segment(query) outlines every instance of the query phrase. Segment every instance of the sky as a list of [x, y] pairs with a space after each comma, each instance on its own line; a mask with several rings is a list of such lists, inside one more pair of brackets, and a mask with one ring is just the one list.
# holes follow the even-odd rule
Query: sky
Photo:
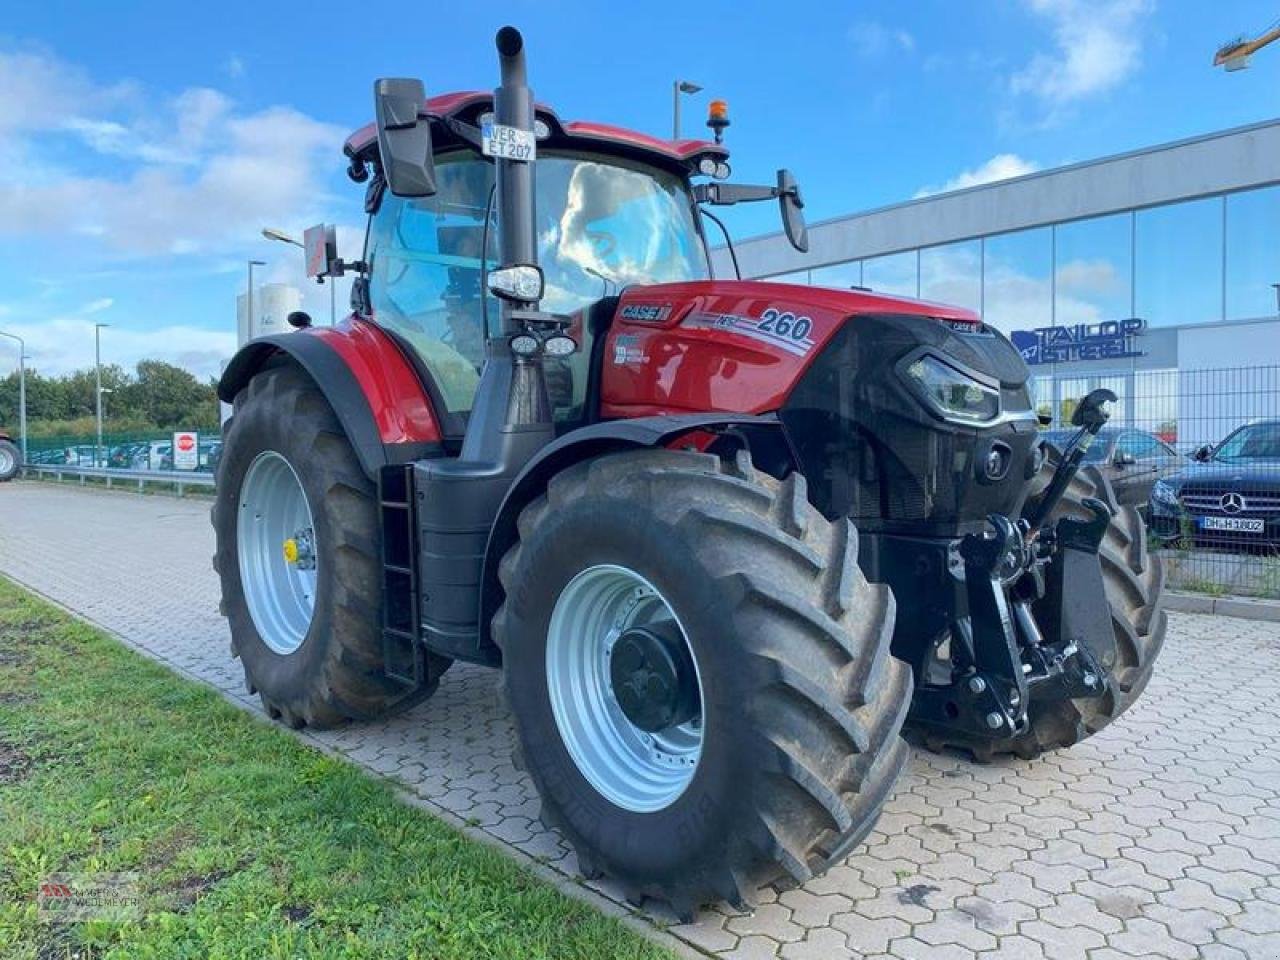
[[[671, 83], [676, 77], [702, 84], [704, 92], [684, 99], [684, 134], [701, 135], [709, 98], [728, 100], [735, 182], [771, 182], [778, 166], [790, 166], [802, 185], [811, 221], [1280, 116], [1280, 44], [1258, 53], [1250, 70], [1229, 74], [1210, 66], [1215, 48], [1238, 35], [1259, 32], [1280, 15], [1280, 5], [1264, 0], [1005, 0], [813, 3], [702, 2], [677, 8], [680, 18], [661, 17], [653, 4], [552, 1], [478, 4], [222, 3], [212, 7], [151, 1], [114, 3], [7, 0], [0, 34], [0, 329], [26, 338], [29, 366], [51, 375], [93, 365], [94, 324], [109, 324], [101, 333], [102, 360], [130, 367], [144, 357], [162, 358], [212, 377], [235, 349], [235, 296], [245, 288], [246, 259], [266, 260], [257, 277], [299, 285], [313, 317], [328, 317], [328, 291], [304, 280], [300, 250], [260, 238], [262, 226], [293, 232], [320, 221], [339, 224], [341, 255], [357, 258], [363, 227], [362, 190], [343, 175], [342, 140], [372, 116], [371, 82], [378, 76], [419, 76], [431, 94], [496, 84], [493, 33], [506, 22], [523, 30], [535, 94], [565, 119], [600, 120], [667, 136], [671, 128]], [[730, 227], [739, 238], [776, 229], [776, 207], [727, 210]], [[0, 338], [0, 375], [16, 362], [16, 346]]]

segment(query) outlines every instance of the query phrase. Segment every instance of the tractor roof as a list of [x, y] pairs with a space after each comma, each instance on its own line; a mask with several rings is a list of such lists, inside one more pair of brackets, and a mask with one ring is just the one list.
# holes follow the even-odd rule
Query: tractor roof
[[[667, 166], [677, 166], [685, 169], [704, 155], [724, 159], [729, 155], [726, 147], [709, 141], [692, 139], [668, 140], [613, 125], [582, 121], [562, 122], [551, 108], [539, 103], [535, 107], [536, 117], [547, 124], [551, 134], [544, 143], [549, 146], [599, 150]], [[444, 120], [453, 119], [474, 121], [477, 116], [492, 109], [492, 94], [481, 90], [445, 94], [426, 99], [426, 110], [430, 116]], [[354, 161], [371, 161], [377, 156], [376, 126], [371, 122], [351, 134], [344, 145], [344, 153]], [[433, 125], [433, 141], [437, 149], [453, 138], [441, 125]]]

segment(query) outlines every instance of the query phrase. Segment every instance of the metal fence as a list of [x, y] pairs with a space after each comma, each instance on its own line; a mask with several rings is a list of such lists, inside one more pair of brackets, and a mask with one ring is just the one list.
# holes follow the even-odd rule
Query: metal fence
[[27, 464], [32, 467], [71, 467], [122, 474], [128, 472], [155, 474], [178, 472], [212, 474], [221, 454], [222, 444], [217, 432], [200, 436], [197, 446], [197, 465], [194, 471], [175, 470], [172, 444], [174, 435], [169, 432], [154, 432], [147, 434], [104, 434], [101, 445], [95, 436], [32, 437], [28, 441]]
[[1138, 506], [1148, 523], [1151, 546], [1164, 557], [1171, 587], [1216, 595], [1231, 594], [1280, 598], [1280, 366], [1110, 372], [1094, 376], [1034, 376], [1031, 395], [1039, 412], [1054, 418], [1049, 430], [1054, 440], [1070, 436], [1070, 416], [1081, 397], [1100, 386], [1113, 390], [1119, 398], [1109, 426], [1089, 455], [1111, 480], [1121, 502]]

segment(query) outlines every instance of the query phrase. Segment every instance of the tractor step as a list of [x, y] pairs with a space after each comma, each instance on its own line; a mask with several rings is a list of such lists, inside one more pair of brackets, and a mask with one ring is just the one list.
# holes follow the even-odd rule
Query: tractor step
[[382, 533], [382, 562], [383, 610], [382, 641], [384, 669], [387, 676], [407, 686], [417, 688], [427, 681], [425, 655], [420, 643], [419, 594], [415, 559], [416, 537], [412, 498], [411, 465], [391, 465], [383, 468], [379, 475], [379, 505]]

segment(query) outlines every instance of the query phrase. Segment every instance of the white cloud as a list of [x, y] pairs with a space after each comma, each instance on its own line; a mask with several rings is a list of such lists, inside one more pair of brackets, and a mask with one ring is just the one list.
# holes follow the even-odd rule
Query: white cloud
[[875, 21], [859, 21], [850, 26], [848, 33], [850, 40], [859, 56], [865, 59], [878, 59], [890, 53], [909, 53], [915, 50], [915, 41], [913, 36], [903, 29], [890, 27]]
[[994, 156], [978, 167], [963, 171], [940, 186], [925, 186], [915, 193], [916, 198], [928, 196], [1018, 177], [1033, 173], [1040, 169], [1039, 164], [1010, 153], [1002, 153]]
[[115, 302], [113, 298], [107, 297], [103, 297], [92, 301], [84, 305], [78, 312], [83, 315], [90, 315], [101, 312], [110, 308]]
[[223, 70], [227, 76], [233, 79], [238, 79], [244, 76], [246, 70], [246, 66], [242, 58], [236, 54], [232, 54], [226, 60], [223, 65]]
[[[112, 326], [100, 336], [103, 364], [118, 364], [130, 371], [140, 359], [159, 359], [186, 368], [201, 379], [220, 375], [222, 364], [234, 354], [236, 343], [235, 329], [230, 324], [226, 330], [213, 330], [180, 324], [171, 324], [145, 329]], [[64, 315], [10, 324], [5, 329], [23, 338], [32, 361], [29, 366], [42, 374], [55, 376], [91, 368], [94, 362], [94, 321], [81, 316]]]
[[1012, 92], [1034, 96], [1053, 110], [1081, 100], [1104, 93], [1120, 85], [1139, 68], [1143, 43], [1142, 22], [1154, 8], [1153, 0], [1025, 0], [1032, 12], [1050, 24], [1055, 49], [1051, 52], [1039, 52], [1010, 79]]
[[344, 131], [285, 106], [241, 114], [224, 94], [207, 88], [190, 88], [169, 99], [139, 97], [131, 85], [99, 86], [76, 68], [42, 53], [0, 53], [0, 144], [0, 161], [39, 154], [39, 145], [51, 137], [73, 137], [98, 156], [126, 160], [72, 170], [8, 163], [9, 174], [0, 184], [0, 236], [78, 235], [96, 240], [107, 254], [129, 256], [216, 254], [243, 249], [265, 222], [289, 222], [317, 218], [323, 210], [325, 169], [333, 169]]

